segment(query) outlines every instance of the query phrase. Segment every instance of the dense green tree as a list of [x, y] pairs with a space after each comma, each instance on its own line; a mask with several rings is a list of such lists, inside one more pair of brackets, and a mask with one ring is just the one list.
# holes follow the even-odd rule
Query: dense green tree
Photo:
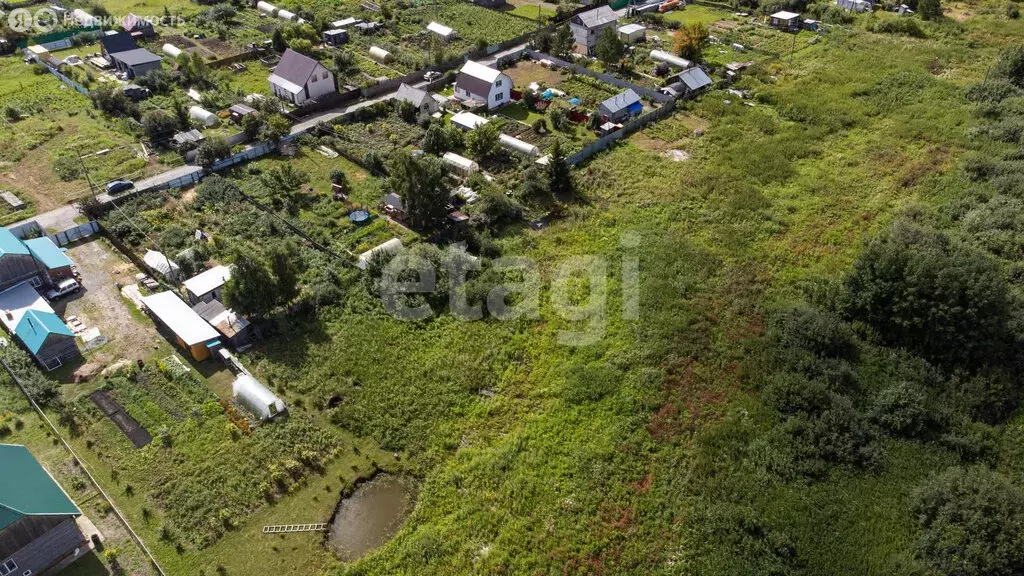
[[241, 315], [263, 317], [275, 308], [279, 300], [279, 295], [274, 277], [266, 266], [250, 255], [239, 253], [234, 256], [231, 278], [224, 286], [223, 293], [225, 305]]
[[913, 509], [920, 531], [918, 555], [937, 573], [950, 576], [1013, 576], [1024, 573], [1024, 490], [1004, 476], [983, 466], [967, 467], [954, 467], [932, 478], [915, 492]]
[[559, 26], [552, 37], [550, 46], [552, 55], [562, 58], [569, 58], [572, 52], [574, 45], [574, 39], [572, 33], [567, 26]]
[[388, 163], [388, 176], [385, 182], [386, 189], [402, 197], [410, 224], [415, 228], [422, 230], [429, 230], [441, 225], [446, 215], [446, 206], [450, 193], [445, 183], [446, 167], [439, 159], [430, 157], [416, 158], [406, 151], [398, 151], [391, 156]]
[[1006, 321], [1009, 314], [1008, 289], [995, 263], [986, 255], [963, 245], [932, 229], [900, 219], [886, 232], [872, 242], [859, 258], [846, 281], [848, 292], [847, 313], [850, 318], [870, 325], [885, 343], [914, 350], [930, 361], [949, 367], [961, 367], [970, 362], [979, 363], [988, 358], [998, 357], [1006, 342]]
[[290, 134], [291, 124], [281, 114], [276, 113], [266, 118], [260, 130], [260, 140], [267, 142], [277, 142]]
[[546, 178], [540, 169], [532, 166], [524, 172], [524, 178], [521, 190], [520, 197], [525, 201], [539, 200], [546, 197], [550, 197], [551, 191]]
[[500, 132], [494, 122], [488, 122], [470, 132], [467, 138], [467, 146], [473, 158], [479, 161], [484, 160], [496, 152], [499, 146], [499, 138]]
[[943, 11], [939, 0], [919, 0], [917, 6], [917, 11], [923, 20], [936, 20], [942, 17]]
[[271, 39], [273, 48], [278, 54], [282, 53], [286, 51], [288, 47], [288, 45], [285, 39], [281, 28], [276, 28], [273, 33]]
[[228, 157], [231, 152], [231, 147], [224, 138], [218, 137], [211, 137], [204, 140], [197, 149], [196, 162], [200, 165], [207, 168], [211, 166], [218, 160]]
[[547, 167], [546, 174], [548, 182], [548, 186], [551, 193], [559, 197], [565, 198], [573, 195], [575, 191], [575, 187], [570, 167], [562, 151], [560, 142], [557, 139], [550, 152], [551, 157]]
[[441, 155], [450, 150], [448, 144], [449, 140], [447, 130], [445, 126], [442, 122], [432, 122], [425, 132], [424, 136], [421, 143], [421, 147], [427, 154]]
[[164, 111], [159, 109], [148, 111], [142, 118], [142, 124], [143, 130], [151, 142], [156, 143], [167, 142], [178, 128], [177, 120], [171, 115]]
[[605, 27], [594, 48], [596, 57], [602, 62], [607, 65], [611, 65], [620, 61], [625, 53], [625, 46], [619, 38], [615, 26]]

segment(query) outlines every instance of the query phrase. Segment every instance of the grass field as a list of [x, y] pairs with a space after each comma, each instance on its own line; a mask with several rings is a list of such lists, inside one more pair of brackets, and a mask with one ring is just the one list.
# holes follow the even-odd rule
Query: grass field
[[[176, 381], [119, 379], [105, 383], [142, 423], [168, 433], [169, 442], [133, 452], [110, 422], [82, 410], [83, 435], [73, 441], [174, 575], [263, 572], [349, 576], [407, 574], [932, 574], [915, 550], [921, 535], [912, 506], [914, 490], [934, 473], [970, 459], [952, 443], [879, 434], [877, 467], [827, 461], [807, 455], [799, 422], [769, 405], [760, 388], [780, 369], [769, 334], [776, 311], [789, 305], [830, 303], [867, 243], [904, 213], [969, 238], [955, 222], [996, 194], [994, 184], [970, 181], [965, 167], [979, 167], [977, 155], [1017, 160], [1019, 141], [979, 144], [981, 119], [963, 93], [988, 72], [1000, 49], [1018, 45], [1024, 26], [999, 7], [964, 18], [923, 24], [924, 38], [867, 32], [868, 15], [789, 55], [793, 37], [745, 24], [737, 30], [770, 54], [735, 84], [751, 95], [748, 107], [722, 89], [681, 105], [676, 114], [597, 155], [576, 171], [577, 197], [561, 202], [548, 227], [538, 232], [517, 225], [486, 231], [494, 253], [527, 257], [538, 264], [542, 287], [537, 317], [465, 322], [436, 305], [432, 319], [408, 323], [391, 317], [355, 272], [334, 278], [345, 292], [331, 304], [273, 317], [267, 339], [243, 356], [257, 375], [294, 407], [291, 418], [238, 437], [208, 390]], [[416, 509], [394, 539], [364, 559], [342, 566], [308, 537], [262, 538], [260, 525], [324, 517], [343, 491], [378, 468], [402, 470], [421, 479]], [[281, 158], [266, 159], [227, 175], [231, 181], [331, 240], [356, 250], [373, 243], [361, 236], [346, 244], [342, 208], [325, 198], [330, 170], [344, 170], [358, 202], [375, 203], [382, 183], [349, 162], [303, 150], [287, 163], [305, 172], [314, 190], [259, 190], [259, 177], [285, 165]], [[215, 256], [280, 240], [287, 233], [268, 216], [236, 201], [228, 213], [191, 204], [186, 193], [132, 205], [152, 234], [180, 249], [196, 227], [213, 232]], [[826, 374], [830, 386], [858, 388], [856, 409], [873, 410], [877, 391], [902, 377], [910, 352], [889, 347], [867, 327], [850, 328], [860, 356]], [[606, 263], [607, 299], [585, 320], [557, 308], [556, 266], [573, 256], [598, 256]], [[1020, 481], [1020, 414], [977, 432], [994, 446], [983, 458]], [[382, 119], [343, 126], [349, 142], [369, 148], [404, 144], [410, 128]], [[639, 259], [639, 318], [622, 317], [627, 290], [624, 262]], [[588, 322], [601, 336], [587, 345], [566, 346], [563, 331], [581, 330]], [[48, 439], [31, 423], [9, 437], [45, 449]], [[598, 289], [566, 281], [575, 304], [597, 297]], [[578, 80], [565, 80], [566, 92], [602, 91]], [[290, 460], [301, 479], [290, 480], [274, 467]], [[363, 229], [380, 238], [394, 232], [379, 221]], [[685, 147], [689, 160], [671, 161], [662, 152]], [[303, 464], [304, 455], [324, 456], [322, 467]], [[1011, 278], [1020, 264], [1003, 259], [1000, 265]], [[18, 398], [0, 387], [0, 402], [14, 404]], [[692, 5], [680, 13], [700, 18], [704, 9]]]

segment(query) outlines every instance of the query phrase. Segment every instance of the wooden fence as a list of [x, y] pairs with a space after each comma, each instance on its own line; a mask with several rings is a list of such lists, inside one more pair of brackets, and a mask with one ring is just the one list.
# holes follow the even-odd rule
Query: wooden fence
[[579, 151], [567, 157], [566, 160], [570, 165], [575, 166], [581, 163], [598, 152], [603, 151], [616, 141], [628, 136], [650, 123], [661, 119], [671, 114], [675, 107], [675, 101], [671, 100], [659, 108], [641, 116], [625, 124], [622, 129], [613, 132], [589, 144]]

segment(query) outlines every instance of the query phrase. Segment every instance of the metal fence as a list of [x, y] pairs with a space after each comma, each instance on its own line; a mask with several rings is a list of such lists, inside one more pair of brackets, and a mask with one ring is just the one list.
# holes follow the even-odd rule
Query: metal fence
[[675, 107], [675, 101], [671, 100], [661, 107], [639, 117], [625, 124], [623, 128], [602, 137], [566, 158], [567, 163], [574, 166], [584, 161], [593, 155], [609, 147], [612, 143], [629, 135], [650, 123], [661, 119], [672, 113]]
[[57, 245], [62, 247], [99, 233], [99, 223], [95, 221], [91, 221], [53, 234], [46, 235]]

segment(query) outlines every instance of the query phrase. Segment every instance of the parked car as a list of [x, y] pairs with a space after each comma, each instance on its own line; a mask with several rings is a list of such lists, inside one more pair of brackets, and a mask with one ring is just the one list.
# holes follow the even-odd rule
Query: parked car
[[428, 71], [423, 75], [423, 79], [428, 82], [430, 82], [439, 78], [443, 75], [439, 72], [435, 71]]
[[115, 194], [132, 188], [135, 184], [130, 180], [115, 180], [106, 184], [106, 189], [107, 193], [111, 194]]
[[81, 287], [78, 281], [74, 279], [67, 279], [62, 281], [54, 288], [48, 291], [46, 295], [47, 299], [53, 301], [64, 297], [72, 293], [75, 293], [79, 291]]

